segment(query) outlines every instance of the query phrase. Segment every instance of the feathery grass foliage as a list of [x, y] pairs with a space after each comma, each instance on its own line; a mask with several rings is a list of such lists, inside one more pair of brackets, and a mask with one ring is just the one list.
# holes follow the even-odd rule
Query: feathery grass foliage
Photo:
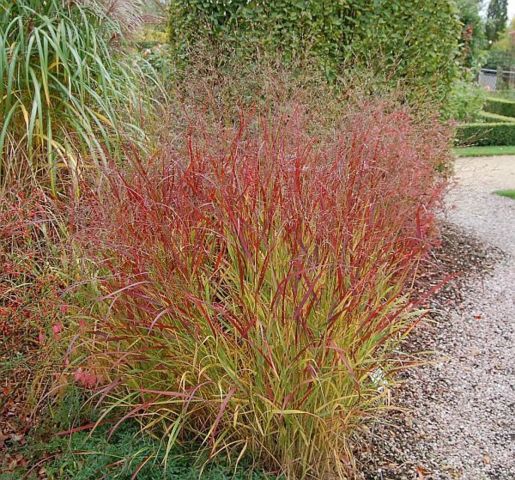
[[96, 261], [104, 276], [99, 281], [102, 313], [90, 322], [73, 362], [76, 382], [97, 390], [101, 402], [107, 402], [104, 415], [122, 411], [121, 418], [138, 417], [145, 429], [161, 435], [165, 458], [176, 443], [195, 441], [213, 457], [225, 451], [235, 463], [248, 454], [264, 468], [291, 478], [344, 478], [352, 464], [349, 438], [364, 419], [375, 414], [385, 401], [384, 381], [397, 365], [391, 350], [418, 317], [408, 292], [418, 262], [426, 253], [433, 237], [433, 213], [444, 184], [435, 167], [447, 161], [449, 137], [438, 124], [418, 126], [407, 111], [386, 102], [363, 102], [339, 120], [337, 134], [323, 140], [310, 134], [310, 116], [304, 117], [301, 108], [285, 108], [270, 115], [244, 115], [237, 124], [207, 125], [199, 114], [183, 142], [166, 144], [155, 156], [141, 161], [135, 153], [123, 169], [113, 166], [104, 189], [94, 191], [83, 204], [89, 222], [78, 238], [88, 259]]
[[143, 13], [145, 9], [145, 4], [150, 4], [151, 9], [156, 6], [154, 0], [83, 0], [79, 0], [79, 4], [95, 9], [100, 10], [102, 16], [107, 17], [115, 22], [125, 31], [129, 31], [137, 29], [143, 22]]
[[75, 180], [86, 159], [97, 163], [105, 160], [104, 150], [112, 148], [120, 127], [120, 118], [116, 106], [131, 104], [127, 96], [131, 91], [125, 85], [131, 82], [130, 76], [111, 58], [109, 38], [117, 31], [117, 24], [100, 15], [98, 9], [93, 9], [75, 2], [65, 2], [61, 0], [20, 0], [15, 2], [2, 1], [0, 5], [0, 116], [4, 119], [0, 128], [0, 187], [4, 188], [18, 178], [46, 179], [53, 192], [57, 192], [59, 180], [64, 176]]

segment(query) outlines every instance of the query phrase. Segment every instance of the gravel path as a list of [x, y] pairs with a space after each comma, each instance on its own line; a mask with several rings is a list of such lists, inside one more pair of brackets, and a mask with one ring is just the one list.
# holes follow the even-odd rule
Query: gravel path
[[456, 182], [446, 198], [446, 219], [451, 225], [445, 233], [443, 251], [449, 251], [454, 263], [466, 274], [459, 282], [446, 288], [434, 301], [435, 314], [409, 342], [408, 351], [429, 350], [435, 352], [429, 365], [409, 371], [405, 375], [406, 382], [395, 394], [397, 401], [409, 411], [390, 415], [386, 423], [375, 426], [370, 432], [372, 447], [360, 460], [369, 465], [363, 479], [409, 479], [515, 480], [515, 200], [491, 194], [495, 190], [515, 187], [515, 157], [502, 156], [486, 158], [463, 158], [456, 161]]
[[[455, 179], [456, 183], [447, 196], [447, 216], [448, 220], [463, 227], [489, 244], [494, 245], [515, 257], [515, 201], [491, 193], [496, 190], [509, 189], [515, 189], [515, 156], [501, 156], [494, 157], [460, 158], [456, 160], [455, 171]], [[514, 267], [513, 258], [511, 266]]]

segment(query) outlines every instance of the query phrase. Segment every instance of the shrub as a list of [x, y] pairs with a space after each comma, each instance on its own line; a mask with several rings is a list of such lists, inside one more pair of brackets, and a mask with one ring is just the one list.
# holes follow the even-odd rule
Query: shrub
[[484, 108], [488, 112], [489, 112], [504, 116], [511, 117], [515, 117], [515, 101], [492, 97], [489, 97], [486, 102]]
[[38, 179], [47, 178], [52, 190], [56, 192], [59, 178], [77, 174], [83, 166], [79, 163], [82, 157], [98, 160], [102, 158], [104, 150], [121, 130], [115, 106], [130, 104], [125, 87], [129, 77], [112, 61], [109, 40], [116, 26], [90, 8], [71, 2], [56, 0], [20, 0], [0, 5], [0, 115], [3, 120], [0, 130], [0, 188], [7, 186], [12, 182], [25, 176]]
[[357, 0], [346, 2], [325, 1], [295, 2], [284, 0], [270, 2], [238, 0], [225, 0], [217, 2], [208, 2], [200, 0], [173, 0], [171, 7], [171, 39], [179, 58], [186, 58], [201, 45], [212, 45], [221, 50], [219, 57], [222, 63], [232, 53], [242, 56], [242, 62], [248, 61], [267, 53], [280, 53], [286, 61], [307, 57], [316, 59], [330, 79], [334, 80], [351, 65], [358, 64], [374, 71], [396, 87], [401, 83], [412, 91], [412, 99], [420, 100], [429, 97], [438, 101], [444, 100], [457, 73], [456, 62], [461, 27], [454, 2], [450, 0], [377, 1]]
[[509, 89], [502, 89], [496, 90], [495, 94], [495, 98], [505, 99], [506, 100], [515, 101], [515, 90], [511, 89], [507, 88]]
[[489, 53], [486, 64], [486, 68], [512, 70], [514, 64], [515, 52], [515, 45], [513, 41], [513, 35], [515, 31], [515, 20], [512, 18], [508, 27], [501, 35], [500, 39], [492, 44]]
[[515, 145], [515, 123], [471, 123], [458, 126], [456, 134], [456, 144], [463, 146], [467, 145], [488, 146], [496, 145], [500, 146], [507, 145]]
[[462, 121], [474, 121], [482, 109], [485, 102], [487, 94], [482, 88], [470, 82], [460, 80], [454, 83], [445, 107], [445, 111], [446, 117]]
[[454, 0], [413, 0], [377, 1], [360, 0], [351, 2], [364, 9], [346, 27], [354, 32], [350, 49], [352, 55], [363, 59], [378, 74], [384, 74], [396, 88], [401, 85], [408, 90], [411, 102], [415, 104], [426, 101], [441, 103], [445, 102], [454, 81], [458, 77], [457, 62], [459, 51], [458, 45], [462, 26], [458, 17], [458, 11]]
[[397, 365], [392, 356], [393, 345], [412, 327], [415, 315], [407, 292], [418, 261], [426, 254], [434, 234], [433, 211], [444, 185], [434, 167], [447, 160], [448, 135], [435, 123], [417, 127], [407, 111], [384, 103], [363, 102], [338, 122], [339, 131], [326, 141], [307, 134], [310, 118], [303, 119], [301, 111], [288, 109], [271, 117], [242, 115], [236, 126], [207, 125], [197, 117], [182, 145], [169, 145], [144, 163], [135, 156], [123, 167], [107, 172], [109, 183], [85, 201], [87, 220], [82, 235], [76, 236], [89, 258], [99, 262], [102, 314], [93, 322], [74, 367], [91, 375], [111, 402], [105, 414], [121, 406], [125, 411], [123, 418], [140, 417], [146, 428], [161, 433], [166, 453], [176, 442], [197, 440], [212, 456], [226, 451], [236, 461], [247, 453], [269, 470], [282, 471], [289, 478], [343, 476], [350, 463], [349, 434], [381, 406], [386, 378]]
[[0, 402], [0, 416], [5, 413], [2, 409], [14, 408], [18, 414], [17, 423], [30, 422], [27, 409], [36, 406], [52, 386], [57, 364], [62, 371], [62, 358], [57, 350], [57, 340], [63, 328], [65, 299], [63, 293], [68, 280], [62, 268], [65, 263], [66, 251], [61, 249], [63, 233], [58, 206], [40, 189], [34, 188], [29, 195], [24, 194], [22, 187], [13, 187], [0, 197], [0, 337], [0, 385], [3, 393]]
[[315, 2], [297, 3], [286, 0], [281, 0], [274, 2], [252, 2], [223, 0], [219, 2], [207, 2], [195, 0], [173, 0], [171, 6], [171, 14], [170, 29], [172, 42], [180, 55], [186, 55], [191, 47], [200, 42], [214, 45], [220, 49], [221, 57], [235, 51], [246, 57], [255, 57], [258, 52], [272, 52], [280, 48], [286, 60], [305, 55], [307, 50], [313, 51], [322, 62], [333, 67], [342, 59], [341, 40], [345, 34], [340, 27], [340, 20], [346, 15], [352, 15], [352, 9], [342, 2]]
[[480, 3], [475, 0], [457, 0], [457, 5], [459, 12], [460, 21], [462, 25], [462, 31], [460, 41], [460, 63], [464, 70], [463, 71], [465, 78], [471, 77], [470, 79], [476, 76], [486, 59], [487, 53], [486, 54], [487, 40], [485, 34], [485, 23], [480, 12]]

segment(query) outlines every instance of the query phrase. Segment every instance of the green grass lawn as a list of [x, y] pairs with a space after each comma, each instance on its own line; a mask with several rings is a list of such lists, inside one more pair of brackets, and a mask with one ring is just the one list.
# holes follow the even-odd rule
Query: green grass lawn
[[515, 189], [507, 189], [503, 190], [499, 190], [492, 192], [500, 196], [502, 196], [510, 198], [514, 200], [515, 200]]
[[477, 147], [464, 147], [454, 148], [454, 152], [457, 157], [470, 157], [485, 156], [508, 155], [515, 155], [515, 146], [481, 146]]

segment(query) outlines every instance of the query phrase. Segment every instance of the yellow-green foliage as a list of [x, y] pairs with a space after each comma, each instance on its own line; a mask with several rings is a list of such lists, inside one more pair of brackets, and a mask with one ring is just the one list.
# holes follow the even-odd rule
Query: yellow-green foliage
[[515, 101], [503, 99], [502, 98], [488, 97], [484, 107], [485, 111], [503, 116], [515, 118]]
[[117, 105], [130, 103], [124, 94], [128, 77], [111, 58], [109, 38], [117, 27], [98, 11], [74, 2], [56, 0], [17, 0], [17, 2], [0, 2], [0, 148], [0, 188], [23, 176], [46, 180], [55, 193], [60, 179], [76, 176], [81, 167], [79, 163], [82, 156], [96, 160], [103, 158], [104, 149], [109, 147], [118, 126]]

